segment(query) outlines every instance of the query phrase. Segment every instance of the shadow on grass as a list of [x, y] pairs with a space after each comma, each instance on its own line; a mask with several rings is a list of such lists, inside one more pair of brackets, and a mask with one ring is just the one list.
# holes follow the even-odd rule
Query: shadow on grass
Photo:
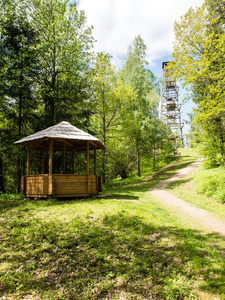
[[187, 178], [185, 179], [179, 179], [168, 184], [166, 188], [166, 189], [171, 190], [180, 186], [191, 181], [191, 178]]
[[176, 162], [175, 166], [174, 164], [171, 164], [165, 167], [161, 170], [155, 173], [153, 176], [155, 178], [163, 176], [166, 176], [171, 175], [171, 176], [177, 171], [188, 166], [192, 163], [196, 161], [194, 160], [190, 159], [192, 160], [190, 160], [186, 162], [179, 161], [181, 162], [179, 163], [180, 162]]
[[225, 265], [224, 261], [225, 249], [221, 245], [221, 238], [216, 235], [202, 235], [198, 231], [173, 227], [158, 227], [146, 223], [136, 216], [129, 216], [126, 211], [114, 214], [108, 214], [101, 218], [92, 220], [85, 220], [77, 217], [69, 223], [56, 221], [47, 222], [33, 219], [18, 223], [18, 220], [9, 220], [3, 234], [2, 246], [4, 250], [1, 257], [1, 272], [0, 297], [9, 296], [13, 299], [21, 299], [25, 296], [32, 295], [46, 299], [118, 299], [123, 296], [129, 299], [194, 299], [193, 291], [198, 285], [200, 292], [211, 293], [216, 296], [225, 294]]
[[171, 177], [179, 170], [186, 167], [192, 163], [193, 162], [195, 161], [191, 160], [187, 162], [183, 162], [181, 161], [180, 163], [176, 161], [176, 164], [171, 164], [165, 167], [161, 170], [143, 179], [138, 181], [135, 183], [122, 186], [117, 186], [113, 188], [103, 191], [107, 193], [118, 194], [123, 194], [123, 195], [127, 193], [128, 195], [133, 192], [145, 192], [149, 190], [155, 185], [162, 181], [167, 179]]
[[120, 194], [113, 193], [115, 194], [111, 194], [111, 198], [121, 200], [139, 200], [139, 197], [137, 196], [130, 195], [126, 194], [122, 194], [118, 193]]
[[[146, 177], [142, 180], [140, 180], [135, 183], [130, 184], [126, 185], [121, 185], [106, 189], [103, 193], [109, 193], [113, 196], [114, 194], [116, 199], [125, 199], [134, 200], [132, 199], [138, 200], [138, 197], [129, 195], [131, 190], [131, 192], [144, 192], [150, 189], [154, 185], [160, 182], [169, 178], [178, 170], [190, 165], [190, 163], [194, 162], [194, 159], [190, 159], [186, 162], [183, 162], [180, 157], [176, 157], [174, 161], [151, 175]], [[1, 211], [4, 212], [4, 211], [13, 210], [14, 208], [23, 207], [25, 203], [29, 203], [41, 207], [49, 206], [57, 204], [61, 205], [69, 202], [84, 201], [96, 201], [96, 199], [88, 197], [86, 198], [79, 198], [73, 199], [69, 198], [59, 199], [51, 199], [43, 200], [45, 199], [34, 200], [30, 199], [12, 200], [0, 200]]]

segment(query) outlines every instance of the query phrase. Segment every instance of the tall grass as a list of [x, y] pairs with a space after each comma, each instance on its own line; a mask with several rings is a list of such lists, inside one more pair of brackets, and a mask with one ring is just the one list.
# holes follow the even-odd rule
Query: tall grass
[[204, 194], [209, 197], [212, 197], [222, 202], [223, 203], [225, 203], [225, 167], [218, 167], [220, 168], [206, 169], [202, 169], [195, 174], [194, 176], [194, 180], [196, 184], [197, 193], [198, 192]]

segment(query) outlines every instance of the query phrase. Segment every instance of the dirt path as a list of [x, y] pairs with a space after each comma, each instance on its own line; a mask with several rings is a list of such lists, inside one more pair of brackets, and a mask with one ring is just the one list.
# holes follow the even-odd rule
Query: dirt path
[[151, 194], [164, 205], [167, 206], [172, 207], [177, 210], [181, 211], [183, 216], [187, 220], [194, 221], [195, 225], [199, 224], [200, 226], [217, 233], [225, 237], [225, 222], [220, 221], [214, 216], [204, 209], [200, 209], [168, 192], [166, 189], [167, 185], [176, 180], [180, 178], [188, 175], [193, 172], [194, 168], [199, 165], [200, 161], [197, 161], [193, 163], [177, 172], [174, 176], [154, 186], [151, 190]]

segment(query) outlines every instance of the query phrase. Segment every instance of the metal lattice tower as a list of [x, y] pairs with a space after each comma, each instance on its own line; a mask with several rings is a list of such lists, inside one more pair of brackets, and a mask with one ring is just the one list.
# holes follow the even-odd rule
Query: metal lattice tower
[[163, 62], [162, 65], [165, 84], [162, 89], [161, 108], [161, 120], [165, 122], [167, 127], [171, 129], [172, 133], [170, 137], [174, 142], [175, 151], [177, 154], [177, 139], [180, 139], [182, 143], [182, 147], [187, 147], [186, 143], [186, 139], [184, 129], [184, 124], [181, 105], [179, 98], [179, 88], [177, 84], [176, 85], [176, 80], [169, 78], [166, 73], [166, 69], [168, 62]]

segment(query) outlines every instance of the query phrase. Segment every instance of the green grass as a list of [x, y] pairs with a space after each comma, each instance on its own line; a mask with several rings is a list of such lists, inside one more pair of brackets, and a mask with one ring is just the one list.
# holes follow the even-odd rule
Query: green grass
[[225, 203], [225, 168], [223, 167], [218, 167], [220, 168], [208, 169], [210, 170], [204, 169], [203, 169], [195, 174], [194, 179], [195, 182], [197, 186], [197, 191], [209, 197], [215, 198], [216, 199], [223, 203]]
[[148, 191], [152, 185], [173, 175], [175, 171], [187, 165], [194, 160], [190, 157], [178, 159], [157, 172], [135, 183], [114, 187], [103, 192], [111, 194], [111, 198], [103, 199], [96, 199], [92, 198], [67, 201], [53, 199], [45, 200], [17, 200], [8, 196], [8, 200], [0, 198], [0, 242], [0, 299], [7, 299], [225, 299], [225, 284], [224, 239], [217, 235], [191, 229], [186, 222], [171, 214], [154, 200]]
[[196, 158], [199, 157], [199, 153], [197, 148], [179, 148], [178, 151], [179, 154], [180, 152], [181, 156], [185, 156], [196, 157]]
[[175, 157], [171, 155], [163, 159], [161, 157], [157, 157], [156, 160], [155, 169], [153, 169], [152, 160], [149, 164], [149, 160], [143, 161], [142, 160], [141, 175], [140, 177], [138, 176], [136, 171], [132, 172], [128, 177], [128, 178], [123, 179], [119, 176], [111, 181], [104, 184], [103, 183], [103, 188], [106, 190], [116, 186], [123, 185], [128, 185], [136, 182], [141, 180], [159, 170], [170, 163], [174, 161], [179, 161], [181, 157]]
[[225, 184], [224, 168], [222, 167], [214, 169], [209, 170], [205, 169], [204, 165], [201, 167], [190, 177], [179, 178], [178, 180], [171, 183], [167, 188], [171, 192], [186, 201], [194, 205], [199, 208], [205, 209], [207, 210], [223, 221], [224, 221], [225, 217], [225, 207], [224, 202], [225, 188]]

